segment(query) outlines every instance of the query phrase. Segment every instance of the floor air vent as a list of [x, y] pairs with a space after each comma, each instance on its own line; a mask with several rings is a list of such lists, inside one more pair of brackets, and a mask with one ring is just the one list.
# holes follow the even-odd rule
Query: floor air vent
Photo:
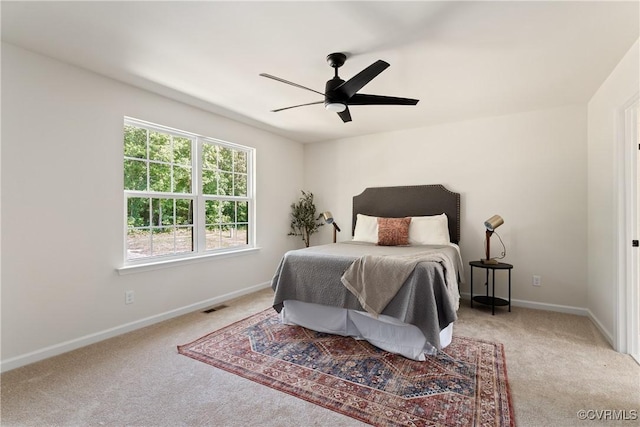
[[204, 310], [203, 313], [211, 313], [217, 311], [218, 311], [227, 307], [226, 305], [220, 305], [218, 306], [217, 306]]

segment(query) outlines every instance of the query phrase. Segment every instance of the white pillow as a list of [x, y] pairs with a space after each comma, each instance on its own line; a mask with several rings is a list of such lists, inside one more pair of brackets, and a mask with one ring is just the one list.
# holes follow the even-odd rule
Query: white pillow
[[359, 214], [357, 214], [356, 223], [353, 240], [356, 241], [378, 244], [378, 226], [377, 217], [370, 216]]
[[430, 216], [412, 217], [412, 218], [409, 228], [409, 245], [446, 245], [450, 243], [450, 239], [447, 216], [444, 213], [439, 215]]

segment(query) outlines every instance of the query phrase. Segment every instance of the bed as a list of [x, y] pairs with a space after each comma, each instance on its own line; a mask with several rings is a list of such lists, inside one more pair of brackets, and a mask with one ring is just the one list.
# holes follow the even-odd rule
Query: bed
[[[382, 349], [415, 360], [425, 360], [425, 356], [445, 347], [451, 342], [453, 323], [457, 318], [460, 278], [464, 277], [458, 244], [460, 237], [460, 194], [449, 191], [442, 185], [413, 186], [368, 188], [353, 198], [352, 241], [310, 247], [287, 252], [283, 257], [272, 280], [272, 287], [275, 293], [273, 307], [279, 312], [283, 323], [303, 326], [316, 331], [364, 339]], [[390, 229], [391, 241], [385, 240]]]

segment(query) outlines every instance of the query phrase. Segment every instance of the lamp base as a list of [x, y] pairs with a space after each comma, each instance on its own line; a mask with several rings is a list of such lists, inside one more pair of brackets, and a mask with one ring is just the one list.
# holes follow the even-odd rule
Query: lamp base
[[499, 261], [498, 261], [494, 259], [481, 259], [481, 261], [483, 264], [487, 264], [494, 265], [499, 264]]

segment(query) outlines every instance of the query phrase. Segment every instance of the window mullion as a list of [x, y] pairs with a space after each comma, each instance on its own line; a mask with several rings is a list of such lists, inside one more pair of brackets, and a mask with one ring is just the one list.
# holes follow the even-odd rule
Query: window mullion
[[255, 151], [251, 152], [247, 152], [246, 154], [247, 190], [248, 213], [247, 211], [248, 244], [252, 246], [256, 245], [256, 235], [257, 221], [255, 221], [256, 216], [255, 197], [255, 171], [254, 167], [255, 157]]
[[195, 198], [195, 194], [187, 193], [177, 193], [155, 192], [147, 192], [131, 190], [125, 190], [124, 194], [128, 197], [137, 197], [154, 198], [177, 199], [191, 199]]
[[146, 157], [145, 161], [146, 173], [146, 191], [149, 191], [151, 187], [150, 186], [150, 140], [149, 142], [150, 137], [150, 133], [149, 129], [146, 129]]
[[194, 180], [194, 186], [193, 190], [195, 195], [196, 202], [195, 217], [194, 224], [196, 239], [196, 252], [200, 253], [205, 251], [206, 247], [205, 205], [206, 205], [203, 197], [202, 178], [203, 174], [202, 165], [202, 158], [203, 144], [201, 138], [196, 138], [196, 144], [195, 157], [193, 160]]
[[169, 164], [170, 172], [170, 192], [174, 193], [176, 188], [175, 182], [174, 171], [175, 160], [174, 153], [174, 135], [170, 135], [170, 160]]
[[151, 254], [155, 253], [154, 252], [153, 237], [153, 198], [149, 197], [149, 242]]

